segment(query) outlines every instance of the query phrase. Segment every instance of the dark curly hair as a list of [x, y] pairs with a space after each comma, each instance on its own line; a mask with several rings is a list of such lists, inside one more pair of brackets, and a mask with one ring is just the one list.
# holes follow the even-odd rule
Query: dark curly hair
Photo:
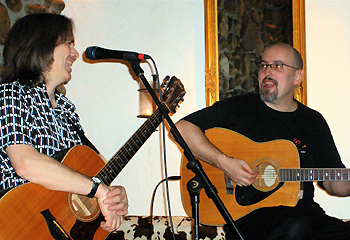
[[31, 14], [17, 20], [9, 32], [5, 44], [3, 52], [4, 66], [1, 75], [1, 83], [10, 83], [18, 80], [23, 85], [27, 85], [33, 87], [45, 82], [43, 73], [51, 69], [53, 61], [53, 54], [55, 47], [65, 42], [68, 38], [73, 36], [73, 31], [74, 25], [71, 19], [61, 15], [48, 13], [42, 13], [38, 14]]

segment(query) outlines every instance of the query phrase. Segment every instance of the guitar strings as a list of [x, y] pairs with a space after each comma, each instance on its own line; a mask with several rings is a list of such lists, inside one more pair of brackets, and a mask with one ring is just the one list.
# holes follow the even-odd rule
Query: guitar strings
[[101, 180], [104, 179], [104, 182], [109, 185], [115, 178], [128, 162], [135, 154], [143, 144], [153, 132], [148, 130], [153, 127], [154, 131], [160, 123], [160, 119], [161, 114], [158, 108], [138, 130], [122, 147], [111, 159], [106, 165], [98, 174]]
[[278, 178], [281, 181], [316, 181], [320, 180], [337, 181], [348, 181], [350, 176], [350, 169], [342, 168], [336, 168], [332, 169], [328, 168], [315, 168], [311, 169], [307, 168], [286, 168], [284, 169], [279, 169], [277, 174], [276, 170], [271, 169], [257, 170], [258, 174], [257, 179], [264, 179], [269, 180]]

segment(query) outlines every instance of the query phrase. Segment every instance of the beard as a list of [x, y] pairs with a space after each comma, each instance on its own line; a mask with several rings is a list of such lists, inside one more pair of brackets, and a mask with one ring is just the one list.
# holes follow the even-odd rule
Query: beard
[[262, 101], [271, 103], [277, 99], [278, 91], [277, 89], [271, 93], [270, 94], [269, 90], [260, 89], [259, 91], [260, 97]]
[[[260, 97], [262, 101], [271, 103], [277, 99], [278, 93], [277, 83], [275, 80], [276, 84], [276, 87], [274, 91], [272, 92], [271, 93], [269, 89], [263, 89], [263, 82], [265, 81], [262, 81], [260, 88], [259, 86], [259, 91]], [[272, 80], [271, 78], [270, 80]]]

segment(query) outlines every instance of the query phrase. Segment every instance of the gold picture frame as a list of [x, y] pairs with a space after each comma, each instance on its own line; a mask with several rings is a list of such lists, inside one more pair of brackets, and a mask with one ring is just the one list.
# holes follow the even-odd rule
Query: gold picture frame
[[[219, 77], [218, 54], [218, 39], [217, 0], [204, 0], [205, 16], [205, 49], [206, 53], [205, 70], [205, 81], [206, 101], [206, 105], [210, 106], [214, 103], [219, 100]], [[297, 49], [301, 54], [304, 60], [304, 75], [302, 83], [295, 89], [295, 99], [305, 104], [307, 103], [307, 99], [306, 88], [307, 84], [306, 79], [306, 66], [305, 62], [306, 56], [305, 23], [305, 0], [292, 0], [293, 8], [292, 7], [293, 15], [293, 47]]]

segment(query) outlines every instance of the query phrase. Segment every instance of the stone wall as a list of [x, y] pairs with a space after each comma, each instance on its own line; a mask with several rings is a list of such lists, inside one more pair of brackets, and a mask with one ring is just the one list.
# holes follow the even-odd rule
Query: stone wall
[[3, 47], [8, 32], [16, 20], [28, 14], [37, 13], [41, 12], [42, 13], [46, 12], [58, 14], [61, 14], [65, 7], [64, 1], [60, 0], [2, 0], [0, 2], [0, 55], [1, 59], [0, 64], [3, 62], [2, 57]]
[[292, 0], [218, 0], [218, 23], [219, 61], [219, 85], [220, 99], [226, 98], [235, 95], [239, 95], [257, 91], [258, 82], [257, 78], [258, 70], [257, 65], [260, 61], [262, 53], [267, 46], [279, 42], [293, 44]]

